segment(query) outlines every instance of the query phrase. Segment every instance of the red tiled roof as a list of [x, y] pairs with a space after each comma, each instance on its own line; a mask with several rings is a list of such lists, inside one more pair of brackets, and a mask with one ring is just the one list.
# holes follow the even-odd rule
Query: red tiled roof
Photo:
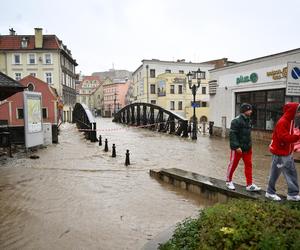
[[92, 81], [94, 80], [101, 81], [100, 77], [98, 76], [83, 76], [83, 81], [87, 81], [85, 80]]
[[[31, 50], [35, 49], [35, 36], [33, 35], [3, 35], [5, 36], [0, 36], [0, 50]], [[59, 49], [60, 47], [58, 38], [54, 35], [43, 35], [43, 49]], [[23, 37], [27, 38], [28, 40], [28, 45], [26, 48], [22, 48], [21, 45], [21, 41]]]

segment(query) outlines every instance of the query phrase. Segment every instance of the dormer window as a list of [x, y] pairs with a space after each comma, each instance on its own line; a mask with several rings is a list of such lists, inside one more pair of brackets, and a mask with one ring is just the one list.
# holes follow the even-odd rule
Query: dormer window
[[21, 48], [27, 48], [28, 46], [28, 39], [25, 37], [23, 37], [21, 41]]

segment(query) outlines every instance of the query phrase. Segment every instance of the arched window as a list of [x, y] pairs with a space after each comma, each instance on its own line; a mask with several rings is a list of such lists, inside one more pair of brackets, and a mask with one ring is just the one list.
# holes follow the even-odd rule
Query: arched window
[[200, 122], [207, 122], [208, 120], [209, 119], [205, 116], [201, 116], [200, 118]]
[[30, 82], [30, 84], [29, 82], [27, 86], [28, 90], [29, 91], [34, 91], [35, 87], [33, 83]]

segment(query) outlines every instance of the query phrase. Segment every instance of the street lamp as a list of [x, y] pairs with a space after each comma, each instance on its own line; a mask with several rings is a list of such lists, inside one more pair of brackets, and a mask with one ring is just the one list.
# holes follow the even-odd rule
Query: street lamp
[[117, 94], [115, 91], [114, 96], [114, 116], [116, 113], [116, 98]]
[[[193, 97], [193, 104], [192, 102], [193, 110], [193, 116], [192, 118], [193, 122], [192, 135], [192, 139], [195, 140], [197, 139], [197, 119], [195, 110], [196, 106], [196, 93], [198, 88], [200, 87], [201, 79], [205, 79], [205, 71], [201, 71], [199, 67], [197, 71], [192, 73], [190, 71], [187, 75], [189, 87], [192, 91]], [[192, 84], [192, 80], [193, 78], [197, 80], [197, 86], [196, 84]]]

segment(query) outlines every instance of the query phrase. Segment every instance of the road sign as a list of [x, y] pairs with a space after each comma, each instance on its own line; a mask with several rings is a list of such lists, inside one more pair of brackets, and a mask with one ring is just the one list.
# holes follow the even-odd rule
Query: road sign
[[190, 105], [194, 108], [200, 107], [200, 103], [194, 102], [190, 103], [193, 105]]
[[286, 95], [299, 96], [300, 96], [300, 63], [293, 63], [289, 62], [288, 65], [287, 82], [286, 91]]

